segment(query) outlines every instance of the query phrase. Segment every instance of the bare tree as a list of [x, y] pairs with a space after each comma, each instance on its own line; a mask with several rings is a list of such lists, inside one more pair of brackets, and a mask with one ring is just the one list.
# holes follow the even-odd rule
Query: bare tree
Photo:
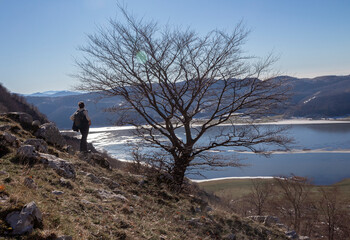
[[[254, 152], [264, 152], [264, 146], [275, 145], [284, 148], [288, 139], [280, 134], [282, 130], [278, 128], [262, 128], [247, 122], [243, 125], [236, 125], [238, 117], [242, 120], [255, 119], [269, 114], [285, 101], [287, 88], [281, 79], [268, 77], [269, 69], [274, 60], [271, 56], [253, 63], [254, 59], [244, 55], [242, 47], [249, 32], [239, 23], [230, 34], [216, 29], [203, 37], [191, 30], [167, 27], [161, 28], [154, 22], [147, 22], [134, 18], [121, 7], [125, 21], [110, 20], [110, 28], [100, 29], [97, 34], [89, 35], [88, 45], [81, 48], [85, 57], [77, 62], [80, 71], [77, 75], [80, 82], [79, 89], [87, 91], [100, 91], [109, 96], [121, 96], [123, 100], [122, 106], [114, 106], [112, 109], [123, 115], [123, 123], [136, 125], [138, 133], [145, 141], [167, 153], [175, 186], [181, 186], [187, 169], [191, 167], [211, 166], [212, 167], [237, 166], [237, 162], [233, 158], [219, 159], [208, 151], [222, 147], [231, 147], [235, 149], [246, 148]], [[211, 130], [222, 124], [232, 124], [230, 130], [215, 131]], [[204, 137], [208, 141], [201, 141]]]
[[306, 202], [307, 202], [310, 190], [310, 185], [307, 179], [302, 177], [293, 176], [290, 178], [275, 178], [277, 185], [281, 188], [283, 196], [283, 200], [287, 203], [291, 205], [293, 212], [292, 210], [293, 221], [292, 219], [293, 226], [298, 233], [300, 230], [300, 226], [303, 215], [305, 207]]
[[273, 197], [273, 187], [272, 183], [268, 180], [256, 179], [252, 179], [252, 186], [251, 193], [247, 196], [249, 196], [248, 201], [254, 206], [257, 215], [262, 215], [263, 212], [265, 208], [267, 202], [269, 198]]
[[347, 211], [344, 206], [346, 206], [345, 202], [341, 199], [339, 191], [335, 186], [331, 188], [320, 188], [319, 190], [321, 194], [321, 198], [318, 203], [318, 209], [320, 210], [322, 221], [326, 223], [327, 228], [326, 233], [329, 240], [339, 239], [343, 239], [346, 234], [348, 227], [349, 221], [349, 217]]

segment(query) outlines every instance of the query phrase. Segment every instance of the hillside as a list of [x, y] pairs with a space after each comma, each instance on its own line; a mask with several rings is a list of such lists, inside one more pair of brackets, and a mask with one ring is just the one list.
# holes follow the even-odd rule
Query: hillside
[[38, 120], [42, 123], [48, 122], [48, 120], [46, 116], [40, 112], [39, 111], [36, 107], [30, 104], [28, 104], [24, 97], [22, 97], [18, 95], [10, 93], [7, 89], [0, 84], [0, 113], [9, 112], [24, 112], [29, 114], [32, 116], [34, 120]]
[[[277, 111], [286, 118], [297, 117], [324, 118], [343, 117], [350, 116], [350, 75], [348, 76], [324, 76], [311, 79], [303, 78], [296, 78], [285, 76], [278, 77], [285, 80], [292, 88], [291, 93], [292, 96], [286, 108]], [[103, 98], [97, 93], [82, 94], [67, 96], [56, 96], [52, 97], [48, 96], [41, 97], [37, 96], [26, 96], [26, 100], [37, 107], [42, 112], [47, 115], [50, 120], [55, 122], [59, 128], [66, 129], [71, 129], [71, 123], [69, 117], [76, 109], [76, 105], [78, 101], [82, 101], [86, 102], [87, 108], [93, 120], [94, 127], [103, 126], [109, 126], [113, 124], [118, 117], [118, 112], [114, 114], [105, 113], [105, 109], [122, 104], [122, 99], [118, 97]], [[203, 113], [200, 117], [205, 118], [207, 114]]]
[[[0, 118], [0, 159], [1, 163], [0, 176], [0, 239], [73, 239], [237, 239], [288, 239], [283, 231], [274, 225], [265, 226], [248, 218], [241, 218], [221, 204], [219, 200], [202, 191], [188, 181], [183, 192], [175, 193], [169, 191], [166, 183], [167, 175], [154, 169], [143, 168], [138, 165], [122, 163], [102, 153], [92, 152], [84, 155], [76, 152], [75, 146], [78, 140], [60, 134], [55, 126], [50, 123], [39, 126], [32, 126], [24, 122], [16, 122], [13, 114], [3, 114]], [[30, 234], [25, 231], [34, 229]], [[14, 237], [14, 233], [20, 234]]]

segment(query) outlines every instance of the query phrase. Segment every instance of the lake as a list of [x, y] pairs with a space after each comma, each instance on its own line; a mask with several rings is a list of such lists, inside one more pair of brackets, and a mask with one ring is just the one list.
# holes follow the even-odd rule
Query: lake
[[[234, 152], [229, 148], [222, 149], [216, 154], [229, 154], [242, 160], [239, 162], [247, 166], [236, 168], [229, 167], [216, 171], [201, 171], [202, 176], [190, 174], [186, 175], [192, 179], [241, 177], [272, 176], [288, 176], [291, 174], [310, 178], [316, 184], [331, 184], [340, 181], [345, 178], [350, 178], [350, 122], [326, 121], [284, 121], [277, 123], [271, 123], [271, 125], [287, 125], [291, 127], [287, 130], [288, 136], [293, 137], [295, 142], [291, 147], [292, 152], [276, 152], [272, 154], [267, 158], [263, 156], [247, 152], [242, 153]], [[140, 140], [132, 134], [132, 127], [103, 127], [101, 128], [91, 128], [88, 141], [93, 143], [96, 148], [100, 150], [104, 149], [110, 154], [118, 159], [125, 160], [132, 160], [130, 152], [132, 148], [129, 143], [134, 143]], [[222, 126], [219, 128], [228, 128], [231, 126]]]

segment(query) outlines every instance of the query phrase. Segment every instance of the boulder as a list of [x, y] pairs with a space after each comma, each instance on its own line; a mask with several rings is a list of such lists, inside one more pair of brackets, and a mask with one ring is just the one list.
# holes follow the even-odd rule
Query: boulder
[[39, 120], [35, 120], [32, 122], [32, 126], [38, 128], [40, 127], [41, 123]]
[[13, 230], [11, 233], [13, 235], [19, 235], [32, 232], [34, 227], [41, 227], [42, 225], [42, 214], [38, 207], [37, 207], [35, 202], [34, 201], [29, 203], [20, 211], [21, 212], [17, 211], [9, 213], [6, 217], [6, 222], [11, 226]]
[[24, 185], [28, 187], [29, 188], [36, 189], [37, 187], [37, 186], [32, 178], [28, 177], [27, 176], [24, 180]]
[[67, 161], [50, 154], [40, 153], [40, 162], [45, 164], [49, 167], [53, 169], [61, 176], [67, 178], [74, 178], [76, 177], [76, 173], [74, 168], [72, 164], [71, 163]]
[[110, 169], [111, 167], [109, 162], [107, 158], [103, 154], [97, 153], [90, 153], [86, 156], [85, 160], [90, 163], [94, 163], [99, 165], [100, 166], [104, 168]]
[[97, 195], [102, 199], [113, 200], [117, 200], [125, 202], [128, 202], [128, 199], [124, 196], [120, 194], [116, 194], [112, 192], [107, 191], [103, 189], [97, 191]]
[[56, 240], [72, 240], [74, 239], [70, 236], [61, 236], [55, 239]]
[[43, 139], [47, 142], [54, 145], [62, 148], [66, 145], [66, 141], [65, 140], [54, 123], [46, 123], [42, 125], [41, 125], [39, 129], [35, 132], [35, 136]]
[[0, 131], [6, 131], [11, 129], [11, 126], [9, 125], [0, 125]]
[[286, 236], [290, 239], [299, 239], [299, 237], [295, 230], [293, 230], [285, 232]]
[[61, 179], [60, 177], [59, 184], [63, 187], [65, 187], [69, 189], [73, 189], [73, 186], [70, 181], [62, 177]]
[[278, 218], [273, 216], [249, 216], [248, 218], [258, 222], [262, 223], [267, 226], [269, 226], [277, 224], [280, 222]]
[[29, 145], [30, 145], [34, 146], [37, 151], [44, 153], [48, 153], [48, 144], [42, 139], [29, 139], [25, 141], [24, 144]]
[[86, 176], [90, 179], [90, 181], [97, 184], [101, 184], [102, 182], [100, 179], [93, 174], [92, 173], [88, 173]]
[[31, 128], [33, 120], [32, 116], [26, 113], [22, 112], [11, 112], [3, 114], [4, 115], [19, 123], [20, 123], [21, 126], [25, 128]]
[[22, 161], [34, 161], [38, 159], [39, 155], [35, 150], [35, 147], [31, 145], [23, 145], [17, 149], [17, 157]]
[[0, 144], [5, 146], [9, 146], [18, 147], [20, 143], [20, 142], [17, 138], [17, 137], [7, 132], [5, 132], [0, 135]]

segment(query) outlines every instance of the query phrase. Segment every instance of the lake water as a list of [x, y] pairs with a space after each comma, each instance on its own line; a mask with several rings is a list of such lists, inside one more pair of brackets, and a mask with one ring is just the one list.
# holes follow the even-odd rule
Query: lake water
[[[293, 137], [295, 142], [291, 147], [292, 152], [277, 152], [271, 155], [267, 158], [263, 156], [251, 153], [242, 153], [232, 152], [232, 149], [227, 148], [216, 154], [230, 154], [240, 159], [240, 163], [247, 165], [240, 168], [227, 167], [218, 171], [200, 171], [203, 176], [187, 174], [191, 179], [218, 178], [230, 177], [281, 176], [288, 176], [291, 174], [308, 177], [316, 184], [331, 184], [340, 181], [345, 178], [350, 178], [350, 122], [337, 123], [324, 121], [312, 121], [302, 122], [294, 121], [287, 132], [289, 136]], [[132, 148], [129, 144], [139, 141], [132, 132], [132, 127], [105, 127], [101, 128], [91, 128], [88, 141], [93, 143], [96, 148], [100, 149], [104, 149], [110, 154], [121, 160], [132, 160], [131, 153]], [[222, 128], [229, 127], [224, 125]]]

